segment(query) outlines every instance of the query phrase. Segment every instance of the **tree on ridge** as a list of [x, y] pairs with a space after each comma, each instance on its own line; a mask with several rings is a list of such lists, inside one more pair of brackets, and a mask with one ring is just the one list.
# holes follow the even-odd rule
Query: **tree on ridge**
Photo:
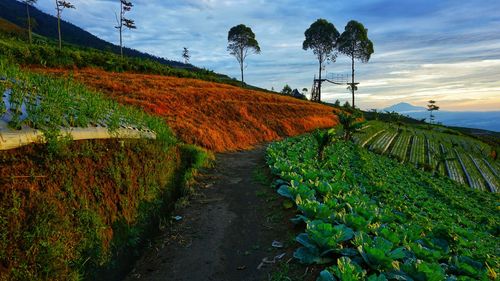
[[25, 4], [26, 2], [27, 21], [28, 28], [29, 44], [32, 44], [32, 26], [30, 14], [29, 7], [36, 4], [38, 0], [24, 0]]
[[305, 32], [305, 39], [303, 43], [303, 49], [306, 50], [311, 49], [316, 56], [318, 60], [319, 64], [319, 78], [318, 91], [319, 101], [321, 101], [321, 94], [322, 72], [324, 65], [328, 60], [335, 61], [336, 57], [335, 49], [337, 45], [337, 41], [339, 37], [339, 33], [333, 24], [324, 19], [317, 19]]
[[360, 23], [351, 19], [346, 26], [344, 32], [340, 36], [338, 44], [338, 51], [344, 54], [351, 58], [352, 73], [351, 78], [351, 82], [348, 89], [352, 92], [352, 107], [355, 107], [355, 91], [357, 90], [357, 86], [355, 84], [355, 60], [359, 60], [363, 63], [367, 63], [374, 52], [373, 45], [372, 41], [368, 39], [368, 30]]
[[441, 108], [440, 107], [436, 105], [436, 101], [432, 100], [430, 100], [428, 106], [427, 104], [428, 109], [426, 109], [430, 112], [429, 123], [432, 124], [434, 122], [435, 118], [434, 114], [433, 116], [433, 111], [437, 111]]
[[65, 9], [75, 9], [75, 6], [68, 1], [64, 0], [55, 0], [56, 6], [57, 16], [58, 32], [59, 46], [59, 50], [63, 49], [62, 48], [62, 44], [61, 27], [61, 23], [60, 25], [62, 11]]
[[261, 50], [257, 40], [255, 39], [255, 35], [251, 28], [244, 25], [245, 24], [241, 24], [231, 28], [228, 33], [228, 44], [227, 49], [237, 60], [240, 66], [242, 87], [244, 84], [244, 62], [247, 56], [252, 53], [259, 54]]
[[119, 19], [117, 15], [117, 26], [114, 27], [119, 30], [120, 44], [120, 54], [122, 58], [123, 56], [123, 38], [122, 34], [123, 30], [124, 27], [130, 29], [136, 29], [135, 21], [131, 19], [125, 17], [125, 13], [131, 11], [133, 5], [131, 1], [124, 0], [120, 0], [120, 14]]
[[187, 47], [183, 47], [183, 51], [182, 56], [184, 60], [185, 64], [189, 64], [190, 57], [191, 57], [189, 53], [189, 51]]

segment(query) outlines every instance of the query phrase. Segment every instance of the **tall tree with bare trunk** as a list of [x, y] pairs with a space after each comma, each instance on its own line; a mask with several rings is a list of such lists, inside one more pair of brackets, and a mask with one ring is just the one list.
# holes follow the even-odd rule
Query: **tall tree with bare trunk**
[[30, 13], [30, 6], [35, 5], [37, 2], [37, 0], [24, 0], [25, 4], [26, 4], [27, 20], [28, 32], [29, 40], [29, 44], [32, 44], [32, 23]]
[[185, 64], [189, 64], [189, 61], [191, 56], [189, 52], [189, 49], [187, 47], [183, 47], [182, 57], [183, 57]]
[[124, 27], [130, 29], [136, 29], [135, 21], [131, 19], [125, 17], [125, 13], [131, 11], [133, 5], [131, 1], [124, 0], [120, 0], [120, 14], [118, 18], [118, 15], [116, 19], [117, 21], [117, 26], [114, 27], [119, 30], [120, 44], [120, 53], [122, 58], [123, 56], [123, 38], [122, 34], [123, 30]]
[[430, 114], [429, 120], [429, 124], [432, 124], [435, 120], [435, 115], [433, 113], [434, 111], [438, 111], [440, 108], [440, 107], [436, 105], [436, 101], [432, 100], [430, 100], [428, 106], [427, 104], [428, 110]]
[[319, 101], [321, 101], [321, 94], [322, 72], [325, 64], [328, 60], [335, 61], [336, 57], [335, 49], [337, 45], [337, 41], [339, 36], [339, 32], [338, 31], [333, 24], [324, 19], [317, 19], [305, 32], [305, 39], [303, 43], [303, 49], [305, 50], [312, 49], [318, 60], [319, 64], [319, 82], [318, 87]]
[[355, 91], [357, 90], [357, 86], [355, 84], [355, 60], [358, 60], [364, 63], [367, 63], [374, 52], [373, 45], [372, 41], [368, 39], [368, 30], [360, 23], [356, 21], [352, 20], [349, 21], [339, 39], [338, 50], [342, 53], [346, 55], [351, 58], [352, 73], [351, 78], [350, 89], [352, 93], [352, 107], [355, 108]]
[[241, 24], [236, 26], [232, 27], [228, 33], [228, 46], [227, 48], [231, 55], [235, 57], [240, 65], [242, 86], [244, 86], [244, 62], [247, 56], [252, 53], [259, 54], [261, 50], [257, 40], [255, 39], [255, 35], [251, 28]]
[[61, 27], [61, 23], [60, 25], [62, 11], [65, 9], [75, 9], [75, 6], [70, 3], [69, 1], [61, 0], [55, 0], [56, 5], [57, 17], [58, 29], [59, 49], [60, 51], [62, 48], [62, 44]]

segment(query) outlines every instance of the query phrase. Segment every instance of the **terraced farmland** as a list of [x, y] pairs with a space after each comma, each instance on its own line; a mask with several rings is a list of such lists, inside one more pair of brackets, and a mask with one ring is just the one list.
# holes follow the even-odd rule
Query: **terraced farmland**
[[492, 148], [486, 144], [467, 136], [456, 134], [454, 132], [437, 127], [432, 128], [397, 125], [375, 121], [370, 121], [368, 125], [354, 136], [356, 143], [373, 151], [396, 159], [402, 163], [410, 163], [421, 169], [447, 176], [458, 182], [469, 186], [474, 189], [495, 192], [499, 189], [500, 178], [498, 173], [500, 165], [498, 160], [494, 160], [489, 156]]
[[166, 142], [173, 142], [173, 136], [169, 128], [164, 125], [162, 120], [148, 115], [129, 106], [123, 106], [103, 96], [88, 90], [83, 86], [70, 81], [59, 79], [52, 79], [46, 76], [24, 71], [0, 58], [0, 150], [8, 150], [32, 143], [45, 142], [55, 143], [63, 137], [69, 137], [73, 140], [119, 138], [157, 138]]

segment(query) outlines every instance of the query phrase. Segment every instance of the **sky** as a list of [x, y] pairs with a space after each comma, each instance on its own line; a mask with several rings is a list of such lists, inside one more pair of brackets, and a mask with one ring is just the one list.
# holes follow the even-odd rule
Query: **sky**
[[[186, 46], [190, 50], [192, 64], [234, 77], [240, 78], [238, 62], [227, 52], [227, 33], [232, 26], [244, 24], [252, 28], [261, 47], [261, 54], [249, 56], [246, 61], [245, 82], [268, 89], [281, 90], [286, 83], [293, 88], [311, 88], [314, 76], [318, 74], [318, 62], [311, 50], [303, 51], [304, 32], [317, 18], [324, 18], [331, 22], [341, 33], [349, 20], [356, 20], [364, 24], [373, 43], [375, 52], [368, 63], [355, 62], [356, 80], [360, 83], [356, 96], [356, 104], [363, 109], [383, 108], [399, 102], [408, 102], [418, 106], [425, 106], [430, 99], [436, 100], [441, 110], [458, 111], [500, 111], [500, 0], [412, 0], [188, 0], [132, 0], [134, 7], [127, 16], [135, 20], [138, 29], [124, 32], [124, 45], [169, 59], [182, 61], [182, 49]], [[63, 19], [77, 25], [109, 42], [118, 43], [115, 14], [119, 9], [119, 0], [71, 0], [77, 9], [63, 11]], [[322, 101], [333, 102], [338, 99], [343, 103], [350, 99], [350, 94], [344, 85], [324, 85]], [[335, 62], [327, 65], [325, 71], [329, 75], [350, 75], [350, 60], [340, 55]], [[55, 11], [53, 1], [42, 0], [36, 5], [40, 10], [53, 15]]]

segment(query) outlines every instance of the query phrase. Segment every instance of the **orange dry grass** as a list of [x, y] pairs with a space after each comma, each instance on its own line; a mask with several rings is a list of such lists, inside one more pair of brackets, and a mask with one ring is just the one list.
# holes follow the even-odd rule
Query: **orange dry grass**
[[15, 34], [25, 36], [27, 35], [27, 31], [24, 29], [2, 18], [0, 18], [0, 31], [2, 31], [11, 34]]
[[72, 71], [57, 69], [45, 69], [41, 72], [56, 74], [70, 74], [77, 80], [96, 90], [103, 92], [119, 102], [140, 107], [146, 111], [154, 114], [163, 117], [179, 138], [188, 143], [196, 144], [209, 149], [220, 152], [248, 148], [258, 143], [275, 140], [283, 137], [301, 134], [317, 128], [324, 128], [333, 126], [337, 124], [337, 119], [331, 107], [287, 97], [256, 91], [247, 90], [224, 84], [213, 83], [200, 80], [152, 75], [121, 73], [112, 73], [94, 69], [76, 70]]

